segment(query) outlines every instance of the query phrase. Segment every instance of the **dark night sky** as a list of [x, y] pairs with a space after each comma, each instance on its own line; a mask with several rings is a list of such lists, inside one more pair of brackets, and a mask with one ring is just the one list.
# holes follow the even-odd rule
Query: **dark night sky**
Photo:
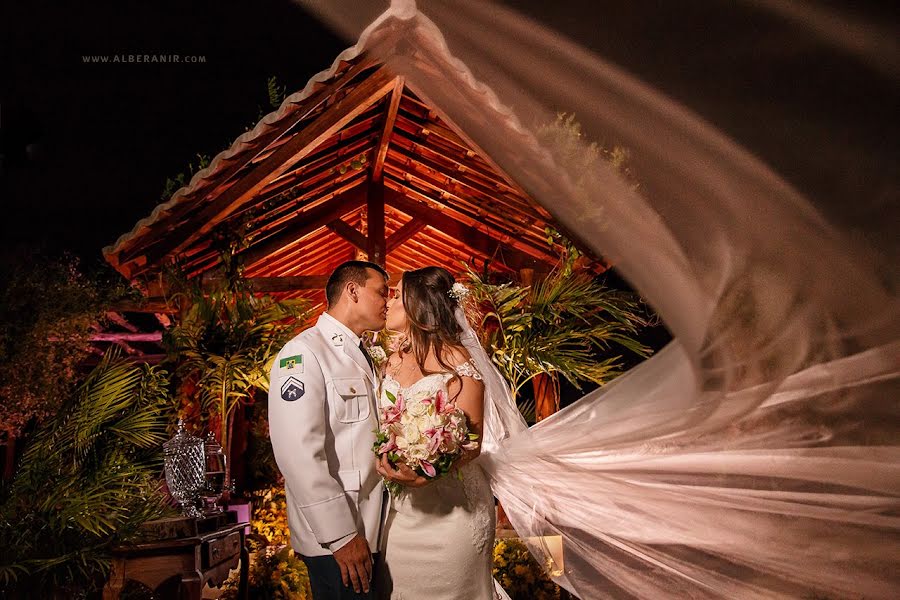
[[[179, 172], [200, 153], [216, 154], [252, 123], [266, 103], [265, 80], [273, 74], [294, 92], [314, 73], [326, 68], [347, 43], [334, 37], [287, 0], [239, 3], [166, 1], [136, 4], [106, 1], [87, 3], [22, 2], [3, 8], [4, 68], [0, 122], [3, 148], [2, 189], [4, 245], [47, 243], [51, 248], [67, 248], [91, 259], [155, 207], [166, 178]], [[884, 223], [897, 216], [899, 133], [895, 114], [900, 98], [897, 81], [786, 27], [767, 16], [731, 2], [709, 0], [609, 2], [574, 0], [564, 12], [558, 3], [509, 0], [547, 24], [561, 30], [691, 107], [751, 149], [802, 190], [837, 207], [831, 216], [852, 223], [878, 214]], [[81, 56], [148, 53], [204, 55], [203, 64], [84, 64]], [[897, 33], [897, 21], [883, 2], [854, 3], [859, 15]], [[894, 250], [886, 228], [873, 234], [876, 244]]]

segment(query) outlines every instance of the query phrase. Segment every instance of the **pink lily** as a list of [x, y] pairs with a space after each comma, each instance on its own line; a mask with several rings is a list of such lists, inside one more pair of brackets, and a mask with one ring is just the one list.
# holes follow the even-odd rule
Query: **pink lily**
[[435, 477], [437, 473], [435, 467], [429, 462], [424, 460], [420, 460], [420, 465], [423, 470], [428, 477]]

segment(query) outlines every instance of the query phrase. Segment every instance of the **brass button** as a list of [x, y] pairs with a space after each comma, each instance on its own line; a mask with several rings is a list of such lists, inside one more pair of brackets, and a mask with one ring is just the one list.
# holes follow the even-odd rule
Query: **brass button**
[[353, 387], [350, 388], [350, 393], [356, 394], [354, 393], [356, 393], [356, 389]]

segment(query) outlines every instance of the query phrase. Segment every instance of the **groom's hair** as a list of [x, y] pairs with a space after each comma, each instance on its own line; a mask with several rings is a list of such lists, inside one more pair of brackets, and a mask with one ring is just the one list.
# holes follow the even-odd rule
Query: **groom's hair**
[[340, 265], [333, 271], [328, 280], [325, 288], [328, 307], [332, 307], [339, 301], [342, 291], [347, 283], [351, 281], [359, 285], [364, 286], [368, 277], [367, 269], [372, 269], [382, 274], [387, 281], [389, 276], [385, 269], [379, 265], [368, 261], [353, 260], [345, 262]]

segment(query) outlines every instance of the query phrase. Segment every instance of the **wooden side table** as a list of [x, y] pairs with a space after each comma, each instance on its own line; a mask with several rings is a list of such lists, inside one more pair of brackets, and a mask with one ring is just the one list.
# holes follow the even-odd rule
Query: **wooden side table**
[[[114, 547], [111, 574], [103, 593], [103, 600], [117, 600], [128, 579], [139, 582], [155, 592], [164, 593], [165, 600], [200, 600], [206, 583], [219, 588], [228, 577], [229, 571], [240, 563], [240, 579], [238, 597], [246, 600], [248, 591], [249, 554], [245, 546], [245, 523], [234, 523], [236, 519], [220, 516], [214, 519], [164, 519], [147, 523], [142, 529], [145, 534], [139, 542]], [[160, 589], [165, 583], [168, 593]]]

